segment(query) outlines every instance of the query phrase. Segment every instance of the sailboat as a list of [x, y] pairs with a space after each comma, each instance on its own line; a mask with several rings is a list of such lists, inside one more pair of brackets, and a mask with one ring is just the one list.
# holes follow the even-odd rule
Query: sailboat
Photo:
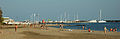
[[102, 20], [102, 14], [100, 9], [99, 14], [99, 21], [95, 20], [88, 21], [91, 23], [105, 23], [107, 21]]
[[102, 14], [100, 9], [100, 14], [99, 21], [97, 22], [101, 23], [105, 23], [107, 21], [101, 20], [102, 18]]
[[74, 17], [75, 21], [80, 21], [78, 18], [78, 12], [77, 14], [77, 20], [76, 18], [75, 20], [76, 16], [75, 17], [75, 18]]
[[93, 23], [97, 23], [97, 20], [91, 20], [87, 22]]

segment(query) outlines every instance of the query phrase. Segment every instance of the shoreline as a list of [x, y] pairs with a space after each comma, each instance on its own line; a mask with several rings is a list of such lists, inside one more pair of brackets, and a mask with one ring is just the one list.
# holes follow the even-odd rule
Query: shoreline
[[[15, 28], [15, 25], [0, 25], [0, 28]], [[46, 24], [45, 26], [49, 27], [54, 26], [60, 26], [57, 24]], [[18, 28], [24, 28], [24, 24], [20, 25], [18, 25]], [[43, 24], [38, 24], [40, 25], [35, 25], [36, 26], [34, 27], [39, 27]], [[94, 31], [103, 31], [101, 30], [91, 30]], [[25, 25], [26, 27], [30, 27], [30, 25]], [[71, 29], [74, 30], [82, 30], [80, 29]], [[68, 25], [62, 25], [65, 26], [70, 26]], [[55, 28], [57, 27], [53, 27], [51, 28]], [[33, 28], [34, 26], [34, 25], [32, 26]], [[68, 28], [63, 28], [66, 29]], [[85, 30], [87, 30], [86, 28]], [[58, 29], [59, 29], [59, 28], [58, 27]], [[109, 32], [110, 32], [110, 31], [109, 30]]]
[[[120, 32], [107, 32], [105, 37], [105, 35], [103, 31], [97, 31], [91, 32], [87, 32], [87, 30], [80, 30], [72, 29], [72, 31], [59, 31], [59, 28], [47, 27], [50, 29], [46, 30], [39, 29], [41, 28], [39, 27], [31, 27], [33, 28], [27, 27], [23, 28], [22, 26], [22, 28], [18, 28], [16, 33], [14, 29], [15, 28], [1, 29], [0, 30], [1, 34], [0, 32], [0, 39], [41, 39], [39, 38], [46, 39], [119, 39], [120, 38], [119, 35], [120, 37]], [[66, 28], [65, 30], [67, 30]]]

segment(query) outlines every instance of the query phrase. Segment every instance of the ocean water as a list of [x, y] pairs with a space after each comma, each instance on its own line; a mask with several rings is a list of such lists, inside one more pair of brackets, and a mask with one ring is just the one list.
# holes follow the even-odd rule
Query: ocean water
[[[87, 31], [90, 27], [91, 30], [100, 31], [104, 31], [104, 26], [109, 30], [112, 28], [117, 28], [118, 33], [120, 30], [120, 22], [110, 22], [108, 23], [64, 23], [62, 24], [73, 25], [75, 26], [65, 26], [62, 28], [69, 29], [78, 29], [82, 30], [82, 28], [83, 24], [86, 28]], [[51, 26], [49, 27], [54, 27], [59, 28], [59, 26]], [[76, 26], [79, 25], [81, 26]]]

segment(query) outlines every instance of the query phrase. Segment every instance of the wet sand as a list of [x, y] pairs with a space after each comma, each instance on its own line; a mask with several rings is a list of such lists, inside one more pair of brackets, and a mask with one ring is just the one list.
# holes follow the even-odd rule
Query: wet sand
[[[58, 30], [60, 29], [56, 28], [49, 27], [49, 30], [43, 30], [39, 28], [41, 27], [31, 27], [33, 28], [28, 27], [22, 28], [24, 27], [20, 27], [16, 30], [18, 31], [16, 33], [13, 26], [13, 28], [8, 27], [10, 28], [5, 27], [5, 28], [0, 29], [0, 39], [120, 39], [120, 32], [107, 32], [106, 36], [103, 31], [97, 31], [91, 32], [87, 32], [87, 30], [79, 30], [65, 31], [60, 31]], [[68, 29], [63, 29], [66, 30]]]

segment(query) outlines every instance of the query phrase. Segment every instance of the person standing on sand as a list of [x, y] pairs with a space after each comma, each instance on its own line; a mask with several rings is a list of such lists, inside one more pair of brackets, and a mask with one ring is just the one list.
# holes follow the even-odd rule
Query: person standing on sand
[[84, 31], [84, 26], [82, 26], [82, 27]]
[[104, 32], [106, 35], [107, 30], [106, 26], [105, 28], [104, 26]]
[[87, 29], [85, 26], [85, 31]]
[[15, 32], [17, 32], [17, 29], [18, 27], [15, 23]]
[[61, 23], [59, 26], [60, 28], [59, 29], [61, 30]]
[[115, 28], [115, 32], [117, 32], [117, 28]]

